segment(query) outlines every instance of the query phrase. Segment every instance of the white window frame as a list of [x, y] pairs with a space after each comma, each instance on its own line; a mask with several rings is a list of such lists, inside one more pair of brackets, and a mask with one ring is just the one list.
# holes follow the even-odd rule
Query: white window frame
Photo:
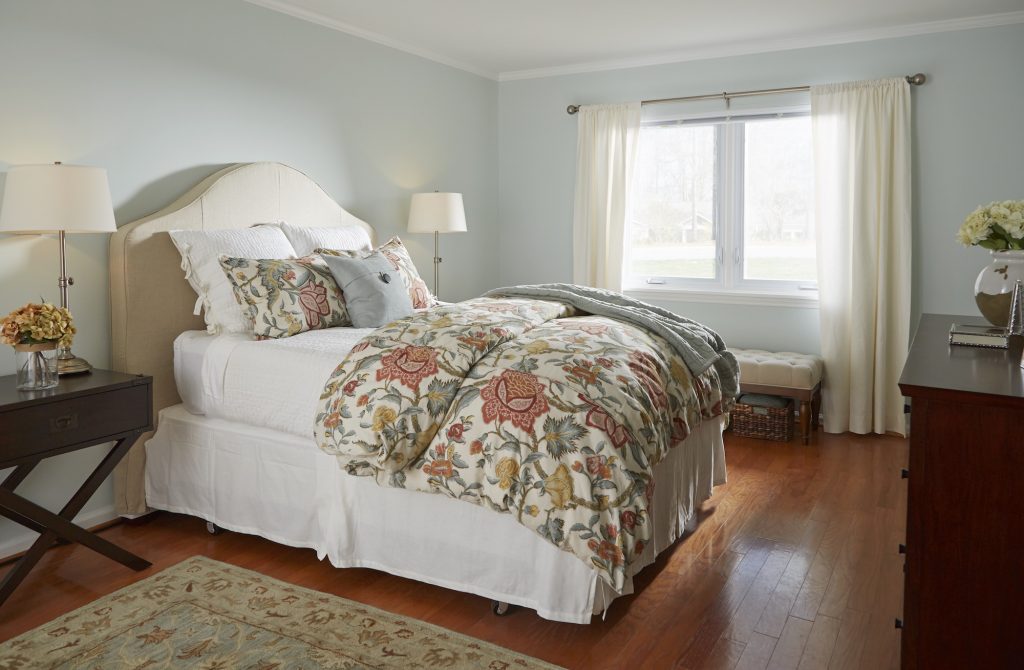
[[640, 297], [660, 297], [671, 294], [696, 301], [791, 306], [815, 306], [818, 298], [817, 282], [749, 279], [743, 279], [744, 238], [742, 225], [744, 202], [744, 157], [745, 121], [761, 119], [810, 116], [809, 106], [752, 110], [726, 115], [709, 116], [704, 114], [643, 122], [643, 126], [676, 125], [714, 125], [716, 133], [716, 174], [714, 206], [716, 253], [716, 275], [715, 279], [645, 276], [630, 275], [631, 236], [627, 225], [623, 263], [624, 290]]

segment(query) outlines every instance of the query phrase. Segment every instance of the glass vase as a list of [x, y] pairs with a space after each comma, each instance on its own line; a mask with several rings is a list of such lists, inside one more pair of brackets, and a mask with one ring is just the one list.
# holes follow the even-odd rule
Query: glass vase
[[975, 299], [980, 312], [993, 325], [1003, 327], [1007, 326], [1013, 289], [1017, 279], [1024, 279], [1024, 250], [999, 250], [991, 252], [992, 261], [979, 273], [975, 286]]
[[17, 376], [17, 389], [24, 391], [36, 391], [54, 388], [58, 385], [57, 362], [57, 350], [56, 343], [41, 343], [39, 344], [19, 344], [14, 346], [16, 358]]

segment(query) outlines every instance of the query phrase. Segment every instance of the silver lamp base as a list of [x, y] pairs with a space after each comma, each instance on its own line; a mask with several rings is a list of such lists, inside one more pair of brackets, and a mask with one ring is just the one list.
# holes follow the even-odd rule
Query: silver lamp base
[[57, 360], [57, 371], [59, 376], [73, 375], [87, 373], [92, 369], [92, 365], [84, 359], [76, 356], [72, 353], [70, 349], [63, 349], [58, 353]]

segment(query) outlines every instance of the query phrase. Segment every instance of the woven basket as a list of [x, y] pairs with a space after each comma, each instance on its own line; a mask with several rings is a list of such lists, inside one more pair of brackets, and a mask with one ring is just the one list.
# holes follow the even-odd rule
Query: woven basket
[[742, 396], [737, 402], [731, 414], [731, 423], [734, 433], [739, 436], [780, 441], [791, 441], [794, 431], [794, 407], [792, 399], [785, 399], [785, 404], [781, 407], [762, 406], [743, 402], [748, 396]]

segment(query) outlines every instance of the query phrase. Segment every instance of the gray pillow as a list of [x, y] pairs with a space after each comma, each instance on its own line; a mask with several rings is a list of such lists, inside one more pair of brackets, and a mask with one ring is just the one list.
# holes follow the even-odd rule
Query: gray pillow
[[360, 328], [376, 328], [414, 313], [408, 289], [390, 261], [380, 252], [375, 251], [365, 257], [357, 258], [323, 255], [323, 259], [330, 269], [343, 293], [348, 312], [354, 326]]

